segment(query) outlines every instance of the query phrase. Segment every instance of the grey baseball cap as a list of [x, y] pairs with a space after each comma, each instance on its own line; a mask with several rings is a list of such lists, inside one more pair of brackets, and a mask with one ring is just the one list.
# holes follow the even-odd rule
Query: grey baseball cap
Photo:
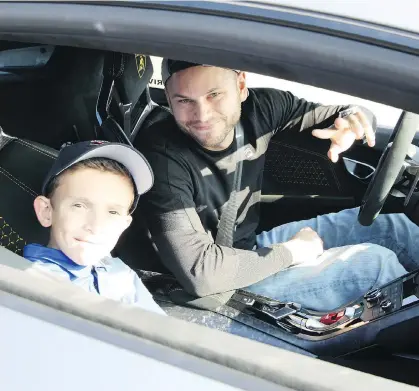
[[[205, 66], [210, 67], [214, 65], [196, 63], [178, 60], [169, 59], [165, 57], [162, 62], [161, 71], [163, 84], [165, 85], [167, 81], [171, 76], [177, 72], [187, 69], [191, 67], [200, 66]], [[241, 71], [239, 70], [232, 70], [238, 73]]]
[[135, 200], [132, 209], [133, 211], [137, 204], [139, 196], [150, 190], [153, 185], [154, 179], [151, 167], [145, 157], [138, 151], [129, 145], [117, 143], [112, 143], [101, 140], [92, 140], [77, 143], [63, 147], [44, 181], [42, 188], [43, 195], [47, 196], [48, 187], [53, 179], [67, 169], [79, 162], [93, 158], [107, 158], [115, 161], [123, 165], [130, 173], [134, 182], [135, 188]]

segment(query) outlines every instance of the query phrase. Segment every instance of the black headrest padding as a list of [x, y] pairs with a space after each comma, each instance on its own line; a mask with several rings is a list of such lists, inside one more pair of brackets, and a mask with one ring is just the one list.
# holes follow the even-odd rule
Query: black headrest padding
[[105, 56], [104, 71], [104, 77], [107, 78], [113, 79], [115, 84], [116, 89], [123, 104], [133, 103], [134, 104], [138, 101], [140, 96], [144, 92], [153, 73], [153, 66], [149, 56], [138, 54], [130, 54], [110, 52]]
[[122, 75], [118, 78], [115, 79], [115, 85], [123, 104], [132, 103], [135, 105], [146, 88], [153, 73], [153, 66], [149, 57], [144, 55], [128, 55], [124, 54], [123, 69]]

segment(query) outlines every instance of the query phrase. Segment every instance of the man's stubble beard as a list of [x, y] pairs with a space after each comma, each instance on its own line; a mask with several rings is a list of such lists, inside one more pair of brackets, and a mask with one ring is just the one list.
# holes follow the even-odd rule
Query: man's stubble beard
[[241, 114], [241, 104], [238, 109], [230, 121], [226, 123], [226, 125], [223, 130], [217, 138], [209, 144], [207, 143], [204, 144], [200, 139], [193, 134], [190, 133], [188, 129], [177, 121], [176, 122], [179, 127], [184, 133], [192, 138], [199, 144], [203, 147], [206, 148], [218, 149], [227, 138], [232, 131], [233, 133], [235, 127], [240, 120]]

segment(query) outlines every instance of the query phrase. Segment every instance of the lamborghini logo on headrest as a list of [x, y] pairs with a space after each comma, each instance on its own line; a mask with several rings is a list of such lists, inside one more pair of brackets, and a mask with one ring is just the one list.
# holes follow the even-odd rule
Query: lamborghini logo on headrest
[[146, 67], [146, 56], [141, 54], [135, 54], [135, 59], [136, 61], [137, 71], [140, 79], [144, 75]]

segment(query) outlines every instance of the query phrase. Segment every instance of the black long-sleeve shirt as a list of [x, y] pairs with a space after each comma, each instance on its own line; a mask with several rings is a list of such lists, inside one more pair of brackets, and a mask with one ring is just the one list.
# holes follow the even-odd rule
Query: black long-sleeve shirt
[[250, 89], [248, 98], [242, 105], [241, 121], [244, 131], [244, 160], [236, 231], [234, 235], [234, 249], [215, 244], [219, 219], [232, 191], [237, 149], [235, 142], [224, 151], [210, 151], [203, 148], [179, 129], [171, 114], [165, 121], [156, 123], [147, 133], [151, 137], [142, 148], [154, 171], [155, 181], [153, 188], [144, 198], [146, 214], [152, 236], [164, 264], [176, 277], [185, 289], [192, 294], [199, 296], [245, 287], [257, 282], [289, 266], [292, 262], [292, 255], [283, 245], [277, 244], [267, 248], [255, 249], [255, 233], [259, 219], [259, 206], [266, 150], [271, 139], [280, 131], [300, 131], [331, 126], [338, 112], [350, 106], [324, 106], [299, 99], [290, 93], [272, 89]]

